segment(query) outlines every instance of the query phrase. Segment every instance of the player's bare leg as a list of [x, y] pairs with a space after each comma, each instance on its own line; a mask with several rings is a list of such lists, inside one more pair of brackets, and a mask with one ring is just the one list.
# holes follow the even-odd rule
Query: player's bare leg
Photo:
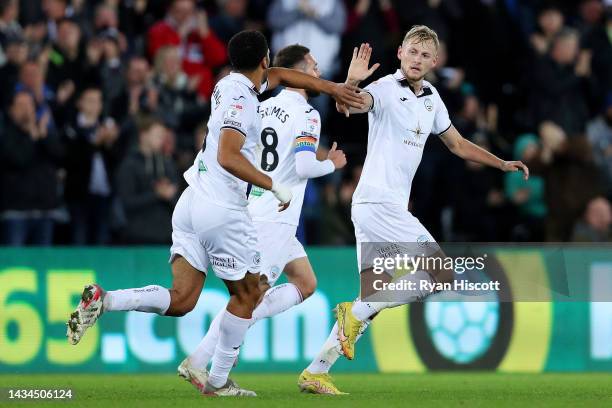
[[179, 255], [173, 259], [172, 266], [173, 284], [170, 290], [157, 285], [150, 285], [145, 287], [111, 291], [106, 292], [98, 284], [90, 284], [85, 287], [79, 304], [67, 322], [67, 336], [70, 343], [75, 345], [80, 341], [88, 328], [94, 325], [102, 313], [112, 311], [132, 311], [132, 310], [169, 316], [183, 316], [194, 308], [205, 282], [205, 274], [191, 266], [187, 260]]
[[253, 311], [260, 297], [259, 282], [259, 274], [252, 274], [247, 272], [244, 278], [238, 281], [223, 280], [230, 294], [230, 299], [219, 323], [219, 338], [212, 359], [212, 366], [206, 383], [202, 391], [205, 395], [216, 396], [257, 396], [254, 392], [240, 388], [228, 378], [230, 372], [251, 322]]

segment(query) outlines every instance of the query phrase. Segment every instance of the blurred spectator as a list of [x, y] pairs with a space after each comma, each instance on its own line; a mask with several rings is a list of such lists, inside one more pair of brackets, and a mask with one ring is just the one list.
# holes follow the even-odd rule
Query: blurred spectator
[[570, 29], [563, 29], [554, 39], [551, 50], [548, 56], [536, 58], [531, 88], [531, 102], [532, 112], [536, 125], [546, 120], [554, 121], [570, 136], [582, 133], [589, 115], [588, 102], [592, 92], [593, 83], [590, 79], [591, 67], [590, 69], [591, 53], [587, 51], [579, 52], [579, 39], [577, 31]]
[[[316, 215], [320, 222], [320, 226], [319, 231], [307, 231], [311, 236], [313, 232], [319, 232], [319, 242], [324, 245], [349, 245], [355, 243], [354, 229], [351, 221], [351, 208], [352, 196], [355, 190], [361, 175], [362, 166], [358, 165], [353, 168], [350, 178], [341, 181], [339, 187], [333, 182], [333, 178], [326, 177], [325, 183], [322, 189], [322, 201], [320, 210]], [[304, 214], [304, 220], [307, 220], [314, 215], [307, 210]]]
[[345, 0], [348, 17], [344, 40], [345, 47], [342, 52], [342, 62], [349, 64], [352, 54], [353, 48], [361, 43], [369, 43], [372, 47], [371, 61], [382, 63], [377, 74], [385, 73], [396, 65], [394, 55], [395, 45], [400, 42], [400, 28], [397, 13], [391, 0]]
[[42, 8], [46, 17], [47, 33], [48, 37], [50, 41], [54, 41], [58, 38], [59, 34], [59, 21], [67, 16], [67, 12], [68, 0], [42, 0]]
[[30, 22], [30, 23], [24, 26], [23, 34], [28, 45], [30, 58], [35, 58], [44, 53], [48, 53], [49, 51], [47, 47], [47, 27], [44, 21], [40, 20]]
[[0, 182], [2, 241], [5, 245], [19, 246], [28, 244], [39, 245], [48, 245], [52, 243], [54, 222], [52, 216], [53, 211], [59, 204], [57, 171], [64, 152], [57, 136], [49, 124], [51, 113], [47, 112], [37, 121], [34, 101], [30, 93], [21, 91], [15, 94], [2, 130], [0, 141]]
[[57, 97], [46, 83], [44, 73], [39, 63], [35, 61], [28, 61], [21, 66], [19, 81], [15, 86], [15, 91], [24, 91], [30, 93], [34, 99], [36, 116], [38, 121], [43, 115], [50, 114], [48, 124], [53, 124], [53, 116], [51, 116], [51, 105], [60, 100], [58, 95]]
[[606, 198], [598, 197], [591, 200], [588, 204], [582, 219], [578, 221], [574, 227], [572, 238], [572, 242], [608, 242], [612, 241], [612, 208], [609, 201]]
[[247, 15], [248, 0], [217, 0], [220, 9], [218, 14], [210, 18], [210, 26], [218, 37], [226, 44], [228, 43], [232, 36], [246, 28], [247, 22]]
[[[415, 24], [424, 24], [436, 30], [440, 39], [444, 41], [449, 41], [449, 23], [460, 16], [462, 12], [462, 2], [455, 0], [412, 0], [408, 2], [404, 1], [395, 1], [402, 29], [406, 31]], [[478, 2], [469, 2], [472, 3], [480, 3]]]
[[53, 45], [49, 58], [49, 65], [47, 75], [47, 80], [51, 88], [59, 94], [68, 88], [72, 90], [70, 98], [75, 94], [79, 93], [84, 89], [92, 85], [97, 85], [100, 81], [97, 69], [94, 65], [98, 63], [101, 53], [99, 49], [92, 49], [92, 46], [87, 46], [87, 53], [81, 45], [81, 30], [76, 22], [67, 18], [65, 18], [57, 22], [57, 38]]
[[118, 185], [118, 192], [124, 208], [127, 221], [123, 234], [124, 243], [135, 244], [165, 244], [171, 241], [171, 223], [172, 211], [178, 197], [177, 180], [177, 174], [173, 161], [161, 154], [166, 136], [166, 130], [161, 122], [151, 118], [140, 118], [139, 123], [139, 142], [138, 149], [127, 156], [119, 168], [117, 181]]
[[178, 47], [169, 46], [159, 49], [155, 60], [154, 83], [159, 94], [158, 99], [158, 111], [165, 124], [177, 132], [179, 148], [193, 153], [193, 133], [196, 127], [207, 114], [206, 103], [198, 101], [197, 90], [197, 79], [188, 77], [182, 70], [180, 51]]
[[612, 33], [610, 27], [612, 27], [612, 5], [609, 5], [607, 19], [605, 17], [605, 13], [604, 6], [601, 0], [584, 0], [580, 2], [579, 9], [580, 20], [578, 26], [581, 33], [582, 42], [581, 47], [589, 52], [592, 56], [592, 74], [597, 83], [596, 92], [591, 99], [591, 108], [597, 110], [605, 98], [607, 93], [612, 90]]
[[569, 240], [573, 225], [590, 199], [602, 194], [603, 187], [601, 174], [593, 162], [589, 143], [586, 137], [578, 136], [568, 138], [562, 128], [551, 122], [544, 122], [540, 127], [541, 148], [539, 153], [533, 160], [526, 162], [531, 171], [532, 175], [543, 175], [545, 187], [545, 195], [548, 211], [545, 228], [547, 241], [556, 242], [563, 242]]
[[6, 54], [7, 38], [21, 36], [22, 32], [22, 28], [17, 20], [19, 13], [19, 4], [18, 0], [0, 0], [0, 66], [4, 65], [7, 60]]
[[[526, 241], [537, 242], [544, 240], [544, 220], [547, 211], [544, 196], [545, 191], [544, 180], [541, 176], [535, 175], [531, 175], [528, 180], [525, 180], [521, 172], [510, 172], [504, 174], [505, 180], [505, 194], [508, 200], [518, 207], [519, 215], [512, 230], [512, 239], [518, 241]], [[537, 136], [532, 134], [526, 134], [518, 137], [514, 145], [514, 150], [513, 159], [525, 162], [529, 162], [536, 158], [539, 152], [539, 144]]]
[[122, 91], [123, 87], [125, 83], [123, 79], [123, 70], [119, 40], [113, 30], [101, 32], [96, 39], [90, 42], [90, 47], [100, 47], [95, 51], [100, 53], [99, 60], [99, 71], [104, 98], [104, 112], [107, 116], [112, 110], [112, 101], [116, 100]]
[[198, 79], [198, 91], [201, 96], [207, 99], [211, 96], [214, 85], [213, 70], [226, 62], [226, 52], [224, 44], [219, 40], [209, 26], [207, 13], [203, 10], [195, 10], [195, 0], [173, 0], [165, 20], [158, 22], [148, 32], [148, 48], [149, 56], [153, 59], [161, 47], [172, 45], [181, 47], [183, 58], [183, 67], [188, 76]]
[[554, 39], [564, 26], [564, 17], [560, 9], [553, 3], [549, 3], [542, 7], [538, 13], [537, 21], [538, 31], [537, 31], [531, 35], [530, 40], [531, 45], [535, 52], [541, 55], [546, 55], [549, 51]]
[[345, 28], [346, 18], [346, 12], [342, 0], [275, 0], [268, 12], [268, 24], [273, 32], [271, 48], [274, 53], [291, 44], [299, 43], [309, 48], [312, 54], [317, 56], [319, 69], [323, 78], [331, 78], [339, 68], [337, 58], [340, 48], [341, 35]]
[[601, 171], [606, 183], [606, 193], [612, 194], [612, 91], [608, 96], [604, 107], [603, 114], [592, 120], [587, 127], [587, 135], [592, 148], [594, 159]]
[[67, 154], [65, 166], [67, 173], [65, 185], [65, 198], [70, 211], [73, 243], [77, 245], [104, 245], [110, 243], [110, 212], [113, 189], [114, 171], [121, 157], [121, 144], [117, 142], [119, 131], [113, 119], [102, 119], [103, 102], [101, 89], [97, 88], [87, 88], [80, 95], [77, 104], [77, 113], [75, 119], [64, 129]]
[[465, 102], [461, 91], [466, 88], [465, 77], [465, 71], [461, 68], [448, 66], [448, 53], [446, 43], [440, 42], [438, 52], [437, 63], [433, 70], [428, 75], [426, 79], [434, 85], [442, 98], [448, 110], [451, 114], [455, 113], [460, 110]]
[[[453, 240], [465, 242], [482, 240], [490, 242], [500, 240], [500, 231], [505, 230], [501, 227], [507, 217], [503, 216], [506, 202], [501, 186], [500, 173], [494, 169], [472, 161], [464, 161], [456, 178], [457, 182], [453, 184], [455, 191], [453, 202]], [[484, 134], [477, 133], [471, 141], [488, 150], [492, 149]]]
[[157, 111], [158, 103], [158, 92], [151, 83], [151, 72], [148, 61], [141, 57], [133, 57], [128, 61], [125, 76], [125, 83], [121, 91], [111, 103], [111, 115], [117, 122], [121, 123], [129, 116], [133, 117], [141, 113], [149, 113]]
[[125, 34], [128, 44], [129, 49], [131, 54], [146, 55], [146, 33], [149, 27], [155, 22], [156, 18], [152, 11], [155, 0], [134, 0], [132, 1], [122, 1], [119, 5], [119, 31]]
[[0, 68], [0, 87], [1, 109], [3, 112], [10, 103], [15, 90], [15, 86], [19, 81], [21, 66], [27, 61], [28, 48], [24, 38], [19, 35], [11, 35], [4, 40], [4, 50], [6, 59], [6, 63]]

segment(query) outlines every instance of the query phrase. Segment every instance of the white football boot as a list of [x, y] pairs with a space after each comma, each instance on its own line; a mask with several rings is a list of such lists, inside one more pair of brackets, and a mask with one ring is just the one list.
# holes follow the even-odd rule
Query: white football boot
[[239, 387], [236, 383], [229, 379], [228, 380], [225, 385], [219, 388], [214, 388], [208, 381], [205, 385], [203, 394], [207, 396], [219, 396], [226, 397], [230, 396], [247, 397], [255, 397], [258, 395], [253, 391], [244, 389]]
[[177, 368], [178, 375], [197, 388], [200, 393], [204, 393], [205, 384], [207, 383], [209, 372], [205, 369], [200, 369], [193, 367], [189, 359], [190, 358], [185, 358]]
[[87, 329], [94, 325], [103, 311], [103, 299], [105, 295], [105, 291], [97, 284], [85, 285], [79, 304], [66, 323], [67, 329], [66, 335], [70, 343], [74, 345], [78, 344]]

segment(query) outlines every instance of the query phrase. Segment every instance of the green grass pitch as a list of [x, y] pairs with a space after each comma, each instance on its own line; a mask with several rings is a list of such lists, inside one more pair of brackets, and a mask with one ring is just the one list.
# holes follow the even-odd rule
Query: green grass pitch
[[173, 375], [132, 375], [128, 374], [106, 375], [61, 374], [45, 375], [0, 375], [0, 388], [27, 388], [73, 388], [75, 398], [70, 402], [20, 402], [1, 400], [0, 406], [12, 407], [21, 406], [56, 406], [103, 407], [107, 408], [139, 406], [144, 407], [188, 407], [217, 406], [257, 407], [340, 406], [373, 406], [378, 408], [399, 407], [515, 407], [519, 406], [532, 407], [595, 407], [612, 406], [612, 383], [610, 374], [522, 374], [462, 373], [411, 374], [340, 374], [335, 377], [337, 386], [351, 395], [335, 397], [301, 394], [296, 385], [297, 374], [238, 374], [233, 377], [243, 386], [255, 390], [260, 396], [256, 398], [207, 398], [202, 396], [189, 384]]

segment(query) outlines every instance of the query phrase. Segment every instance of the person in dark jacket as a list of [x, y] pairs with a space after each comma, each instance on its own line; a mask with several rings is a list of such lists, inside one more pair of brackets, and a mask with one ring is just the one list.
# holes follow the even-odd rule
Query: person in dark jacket
[[48, 112], [37, 121], [33, 97], [27, 92], [17, 92], [13, 99], [0, 138], [0, 219], [2, 243], [6, 245], [21, 246], [29, 243], [44, 246], [52, 244], [54, 223], [51, 212], [59, 206], [57, 170], [63, 155], [63, 148], [50, 122], [50, 116]]
[[548, 56], [539, 57], [534, 61], [530, 101], [534, 124], [538, 125], [544, 121], [550, 120], [558, 124], [570, 137], [583, 133], [589, 116], [588, 102], [597, 86], [591, 74], [590, 61], [592, 56], [586, 51], [579, 52], [579, 34], [573, 29], [564, 29], [556, 36]]
[[100, 77], [98, 69], [89, 59], [85, 50], [81, 45], [81, 30], [75, 21], [67, 18], [58, 21], [57, 36], [57, 41], [54, 43], [49, 56], [49, 65], [47, 75], [47, 81], [52, 90], [58, 94], [72, 90], [70, 93], [76, 95], [91, 85], [100, 83]]
[[172, 230], [171, 221], [173, 208], [178, 198], [178, 178], [176, 169], [172, 160], [162, 154], [163, 145], [168, 131], [159, 120], [148, 117], [139, 118], [138, 128], [139, 132], [139, 142], [138, 149], [127, 156], [118, 170], [117, 187], [119, 196], [122, 202], [127, 221], [123, 235], [125, 243], [132, 244], [163, 244], [170, 243]]
[[114, 172], [123, 155], [124, 145], [119, 138], [119, 130], [112, 118], [104, 119], [101, 115], [103, 107], [102, 93], [99, 88], [92, 87], [85, 90], [79, 97], [77, 105], [78, 112], [75, 118], [65, 129], [65, 139], [67, 154], [65, 165], [67, 173], [65, 191], [65, 198], [71, 214], [73, 242], [78, 245], [92, 244], [97, 245], [109, 244], [110, 238], [110, 212], [112, 200]]
[[15, 90], [15, 84], [19, 82], [21, 66], [26, 62], [28, 54], [28, 46], [23, 36], [8, 36], [2, 43], [3, 50], [6, 58], [6, 63], [0, 69], [0, 109], [4, 110], [10, 103]]

